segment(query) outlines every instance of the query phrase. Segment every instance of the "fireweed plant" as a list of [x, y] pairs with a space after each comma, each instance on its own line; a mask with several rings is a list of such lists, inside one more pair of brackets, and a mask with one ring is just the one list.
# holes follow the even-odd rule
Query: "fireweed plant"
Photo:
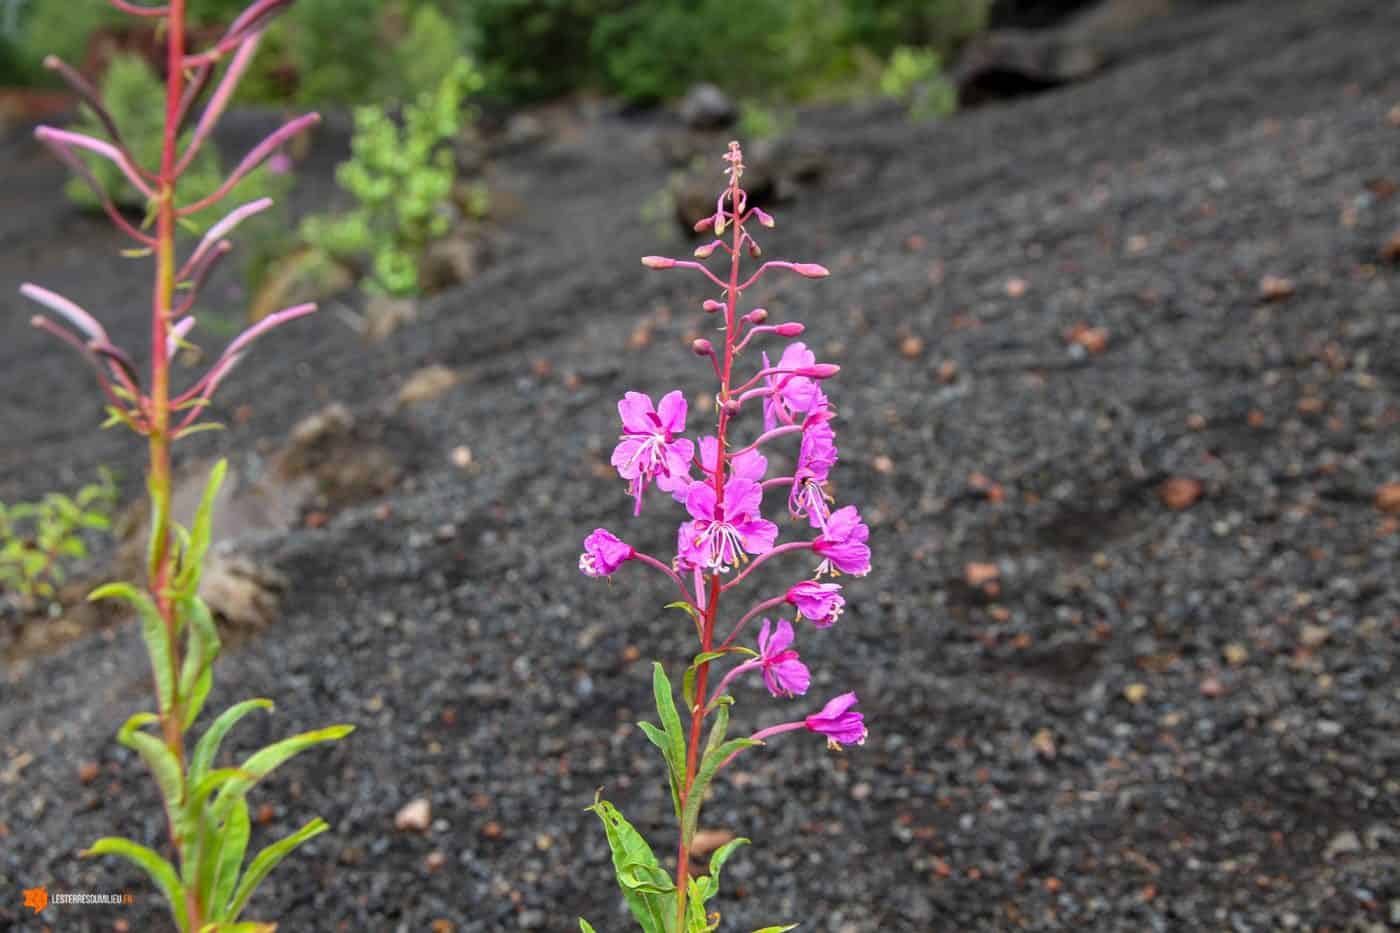
[[[305, 748], [344, 737], [352, 727], [341, 725], [296, 735], [255, 752], [237, 767], [215, 767], [222, 738], [247, 713], [273, 708], [269, 699], [247, 699], [214, 718], [190, 751], [186, 741], [212, 686], [212, 666], [221, 644], [210, 611], [198, 595], [202, 563], [210, 543], [213, 505], [226, 468], [222, 461], [213, 470], [190, 528], [181, 527], [172, 517], [171, 446], [176, 439], [217, 425], [201, 419], [216, 389], [264, 332], [315, 311], [314, 305], [299, 305], [269, 316], [236, 337], [210, 368], [183, 391], [172, 390], [170, 362], [196, 323], [191, 313], [207, 274], [232, 247], [226, 236], [241, 222], [272, 205], [266, 198], [236, 207], [209, 229], [180, 262], [176, 231], [192, 215], [215, 205], [291, 138], [317, 121], [314, 113], [291, 121], [256, 146], [212, 192], [182, 203], [178, 186], [227, 106], [268, 25], [291, 0], [255, 0], [208, 49], [193, 52], [186, 47], [186, 0], [155, 6], [109, 0], [116, 9], [157, 23], [167, 48], [164, 117], [159, 166], [140, 165], [95, 90], [73, 69], [52, 57], [45, 63], [67, 82], [105, 129], [107, 140], [41, 125], [36, 136], [90, 186], [114, 225], [137, 245], [127, 255], [154, 259], [149, 380], [143, 386], [134, 358], [113, 343], [97, 318], [73, 302], [40, 286], [25, 283], [20, 291], [54, 316], [35, 316], [33, 324], [74, 346], [95, 369], [108, 413], [108, 425], [124, 424], [148, 440], [147, 482], [152, 511], [145, 584], [111, 583], [91, 593], [91, 599], [118, 598], [135, 608], [151, 665], [157, 710], [131, 716], [117, 738], [141, 757], [156, 780], [165, 812], [174, 864], [144, 844], [118, 837], [101, 838], [83, 854], [123, 856], [145, 871], [165, 897], [180, 933], [270, 933], [275, 924], [238, 921], [256, 887], [292, 849], [329, 828], [318, 818], [244, 863], [250, 832], [247, 792], [273, 769]], [[138, 226], [123, 216], [78, 153], [107, 159], [148, 202], [146, 221]]]
[[[665, 759], [680, 836], [674, 880], [662, 869], [650, 846], [613, 805], [599, 797], [591, 808], [603, 821], [619, 885], [632, 913], [646, 933], [696, 933], [718, 929], [719, 917], [704, 906], [717, 894], [721, 866], [746, 839], [735, 839], [713, 852], [707, 876], [691, 876], [690, 855], [704, 795], [717, 773], [744, 751], [786, 732], [805, 731], [823, 736], [831, 749], [864, 742], [867, 732], [853, 692], [842, 693], [808, 715], [763, 728], [746, 737], [727, 737], [733, 688], [744, 679], [759, 680], [773, 698], [785, 700], [807, 694], [812, 676], [794, 647], [796, 622], [809, 621], [814, 629], [831, 628], [845, 608], [842, 586], [827, 579], [841, 574], [864, 575], [871, 569], [868, 530], [854, 505], [835, 508], [824, 487], [837, 458], [832, 406], [821, 386], [839, 367], [818, 362], [803, 342], [788, 343], [774, 363], [765, 352], [741, 372], [735, 367], [742, 351], [759, 338], [798, 338], [805, 329], [800, 322], [769, 323], [766, 309], [738, 310], [743, 293], [770, 271], [788, 271], [809, 278], [825, 278], [829, 270], [817, 264], [767, 261], [745, 276], [742, 259], [761, 255], [749, 224], [773, 227], [773, 218], [749, 202], [741, 183], [744, 169], [740, 144], [731, 142], [726, 156], [728, 181], [712, 215], [695, 226], [716, 238], [695, 250], [697, 261], [648, 256], [641, 261], [650, 269], [685, 269], [704, 276], [720, 293], [701, 304], [704, 311], [721, 317], [722, 347], [702, 338], [692, 345], [696, 355], [708, 361], [718, 382], [715, 434], [694, 441], [686, 437], [687, 405], [682, 391], [671, 391], [655, 402], [642, 392], [627, 392], [619, 404], [623, 432], [610, 461], [627, 484], [639, 515], [649, 490], [682, 504], [690, 516], [678, 528], [676, 555], [669, 562], [638, 551], [604, 528], [587, 536], [578, 566], [589, 577], [609, 577], [629, 562], [648, 566], [672, 580], [682, 598], [666, 607], [683, 609], [695, 622], [699, 649], [683, 675], [682, 692], [689, 724], [676, 709], [673, 685], [659, 662], [653, 665], [653, 686], [660, 724], [639, 724]], [[810, 576], [738, 613], [729, 610], [733, 593], [756, 570], [777, 557], [805, 554], [817, 561]], [[797, 527], [793, 540], [778, 544], [779, 526], [762, 516], [764, 495], [786, 496], [786, 509]], [[770, 476], [765, 451], [779, 441], [797, 447], [793, 474]], [[735, 419], [755, 408], [761, 412], [762, 429], [747, 440], [734, 439]], [[719, 253], [728, 269], [717, 275], [703, 261]], [[711, 691], [711, 666], [733, 662]], [[748, 626], [758, 619], [757, 640], [750, 646]], [[760, 933], [790, 930], [792, 926], [768, 927]], [[703, 745], [706, 720], [713, 720]]]

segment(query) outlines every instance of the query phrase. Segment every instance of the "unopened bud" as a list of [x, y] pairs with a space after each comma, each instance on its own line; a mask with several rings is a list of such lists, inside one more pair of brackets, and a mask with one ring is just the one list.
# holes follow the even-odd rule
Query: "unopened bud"
[[691, 345], [691, 349], [697, 356], [704, 357], [709, 357], [714, 355], [714, 346], [708, 339], [700, 338], [693, 341]]
[[675, 260], [667, 257], [655, 256], [646, 256], [641, 259], [643, 265], [651, 269], [661, 270], [673, 268], [677, 264]]
[[741, 403], [735, 398], [731, 398], [730, 400], [722, 405], [723, 408], [728, 415], [732, 416], [738, 413], [741, 407]]
[[704, 232], [712, 228], [715, 223], [715, 216], [711, 215], [700, 220], [695, 223], [693, 229], [697, 232]]
[[748, 251], [751, 258], [758, 258], [762, 252], [758, 244], [751, 240], [749, 242]]
[[707, 299], [702, 304], [702, 309], [707, 313], [715, 313], [723, 310], [725, 306], [722, 302], [712, 299]]
[[774, 331], [777, 335], [789, 338], [799, 336], [804, 332], [805, 327], [802, 323], [796, 322], [786, 322], [775, 327]]
[[816, 364], [800, 368], [795, 371], [796, 375], [819, 379], [824, 379], [833, 377], [840, 371], [840, 367], [835, 364]]
[[761, 209], [756, 207], [753, 212], [755, 217], [757, 218], [761, 226], [768, 228], [773, 228], [775, 224], [774, 218]]
[[744, 316], [744, 320], [750, 324], [756, 325], [764, 323], [769, 315], [765, 308], [756, 308], [749, 312]]
[[726, 219], [723, 213], [715, 216], [714, 225], [714, 231], [716, 235], [723, 235], [727, 225]]
[[792, 266], [794, 270], [804, 277], [815, 278], [827, 277], [830, 274], [828, 269], [820, 264], [810, 263], [797, 263]]
[[704, 259], [710, 257], [714, 252], [716, 248], [720, 245], [720, 241], [716, 240], [696, 248], [693, 254], [696, 258]]

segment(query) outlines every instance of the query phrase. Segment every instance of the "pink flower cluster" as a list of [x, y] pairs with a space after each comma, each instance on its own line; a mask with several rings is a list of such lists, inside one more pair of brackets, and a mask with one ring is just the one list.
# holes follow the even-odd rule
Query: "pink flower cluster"
[[[823, 386], [840, 368], [820, 362], [805, 342], [789, 341], [773, 361], [765, 351], [749, 372], [739, 375], [741, 352], [756, 338], [790, 339], [804, 333], [800, 323], [767, 324], [768, 312], [760, 307], [739, 315], [735, 307], [743, 291], [769, 270], [785, 269], [813, 279], [827, 276], [827, 269], [814, 264], [768, 261], [741, 282], [737, 250], [754, 257], [761, 253], [746, 226], [751, 220], [772, 227], [772, 217], [747, 203], [747, 194], [735, 184], [722, 195], [713, 215], [697, 224], [698, 231], [730, 232], [730, 242], [720, 237], [696, 250], [699, 260], [723, 250], [733, 261], [727, 282], [701, 262], [648, 256], [642, 262], [652, 269], [692, 269], [723, 290], [723, 300], [705, 300], [704, 312], [725, 312], [723, 351], [707, 340], [695, 341], [694, 353], [709, 360], [720, 382], [716, 432], [692, 439], [686, 437], [688, 408], [682, 391], [670, 390], [657, 401], [642, 392], [628, 391], [618, 405], [622, 430], [611, 460], [635, 501], [635, 514], [641, 513], [645, 491], [653, 484], [683, 506], [687, 515], [678, 525], [675, 552], [667, 561], [638, 551], [602, 527], [586, 537], [579, 567], [589, 577], [608, 577], [629, 561], [640, 561], [671, 576], [698, 615], [706, 613], [708, 604], [741, 583], [754, 569], [779, 556], [806, 551], [816, 558], [808, 578], [795, 583], [782, 595], [761, 602], [737, 621], [727, 639], [704, 650], [729, 650], [747, 621], [786, 604], [818, 630], [834, 625], [846, 604], [837, 576], [862, 576], [870, 570], [869, 530], [855, 505], [836, 506], [827, 488], [838, 457], [833, 406]], [[805, 695], [812, 677], [796, 651], [793, 620], [763, 617], [756, 650], [721, 679], [716, 697], [745, 673], [757, 672], [774, 698]], [[762, 730], [755, 738], [803, 727], [839, 745], [863, 742], [867, 733], [852, 692], [833, 699], [824, 710], [800, 721]], [[780, 543], [780, 526], [764, 514], [764, 499], [786, 491], [786, 510], [791, 520], [791, 539]], [[733, 420], [753, 407], [761, 410], [762, 431], [746, 444], [733, 441]], [[774, 473], [767, 455], [782, 444], [794, 458], [791, 472]], [[743, 171], [738, 144], [731, 144], [728, 171], [736, 179]]]

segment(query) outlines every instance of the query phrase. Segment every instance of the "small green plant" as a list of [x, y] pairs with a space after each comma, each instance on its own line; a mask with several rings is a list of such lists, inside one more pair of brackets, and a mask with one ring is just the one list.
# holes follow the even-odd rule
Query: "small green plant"
[[458, 58], [433, 91], [424, 93], [404, 108], [401, 128], [380, 106], [356, 108], [351, 158], [337, 168], [337, 181], [358, 201], [355, 207], [340, 216], [312, 216], [303, 223], [302, 234], [307, 243], [341, 261], [370, 260], [369, 290], [399, 296], [418, 294], [420, 266], [429, 244], [447, 234], [461, 212], [484, 213], [488, 206], [482, 189], [477, 187], [465, 206], [453, 202], [458, 175], [452, 144], [471, 115], [464, 98], [483, 87], [483, 78], [469, 59]]
[[908, 104], [910, 118], [920, 121], [949, 116], [957, 108], [956, 90], [943, 74], [941, 56], [932, 49], [900, 46], [894, 49], [880, 76], [879, 87], [882, 96], [903, 100]]
[[36, 503], [0, 504], [0, 590], [16, 595], [22, 607], [33, 610], [56, 595], [57, 588], [66, 581], [68, 562], [85, 559], [89, 550], [84, 531], [109, 531], [117, 494], [111, 473], [103, 467], [98, 482], [84, 486], [73, 496], [55, 492], [47, 494]]

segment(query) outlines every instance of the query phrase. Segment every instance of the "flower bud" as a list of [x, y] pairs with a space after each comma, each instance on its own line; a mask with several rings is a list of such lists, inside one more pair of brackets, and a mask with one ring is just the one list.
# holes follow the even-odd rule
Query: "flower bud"
[[715, 234], [718, 235], [722, 235], [725, 231], [727, 224], [725, 216], [722, 214], [717, 215], [713, 225]]
[[667, 257], [655, 256], [646, 256], [642, 258], [642, 264], [648, 268], [652, 269], [661, 270], [673, 268], [677, 264], [675, 260]]
[[730, 400], [722, 405], [727, 415], [732, 416], [736, 415], [740, 410], [742, 404], [735, 398], [731, 398]]
[[708, 299], [702, 303], [702, 309], [707, 313], [715, 313], [723, 310], [725, 306], [722, 302], [712, 299]]
[[833, 377], [840, 371], [840, 367], [835, 364], [814, 364], [814, 365], [802, 367], [795, 370], [795, 375], [803, 376], [816, 379], [824, 379]]
[[712, 343], [708, 339], [700, 338], [693, 341], [691, 345], [692, 352], [701, 357], [709, 357], [714, 355], [714, 348]]
[[694, 257], [702, 259], [709, 258], [720, 244], [720, 241], [716, 240], [696, 248], [693, 253]]
[[777, 335], [788, 338], [800, 336], [805, 331], [805, 325], [798, 322], [786, 322], [775, 327], [774, 331]]
[[792, 268], [802, 276], [812, 278], [820, 278], [829, 276], [829, 270], [820, 264], [810, 263], [795, 263]]
[[756, 325], [764, 323], [769, 315], [765, 308], [756, 308], [749, 312], [744, 316], [743, 320], [752, 325]]
[[751, 258], [758, 258], [762, 252], [758, 244], [750, 239], [748, 247], [748, 251]]
[[704, 232], [712, 228], [715, 223], [715, 217], [711, 215], [700, 220], [695, 223], [693, 229], [697, 232]]
[[761, 209], [756, 207], [753, 212], [754, 216], [758, 219], [760, 225], [766, 228], [773, 228], [775, 224], [774, 218]]

